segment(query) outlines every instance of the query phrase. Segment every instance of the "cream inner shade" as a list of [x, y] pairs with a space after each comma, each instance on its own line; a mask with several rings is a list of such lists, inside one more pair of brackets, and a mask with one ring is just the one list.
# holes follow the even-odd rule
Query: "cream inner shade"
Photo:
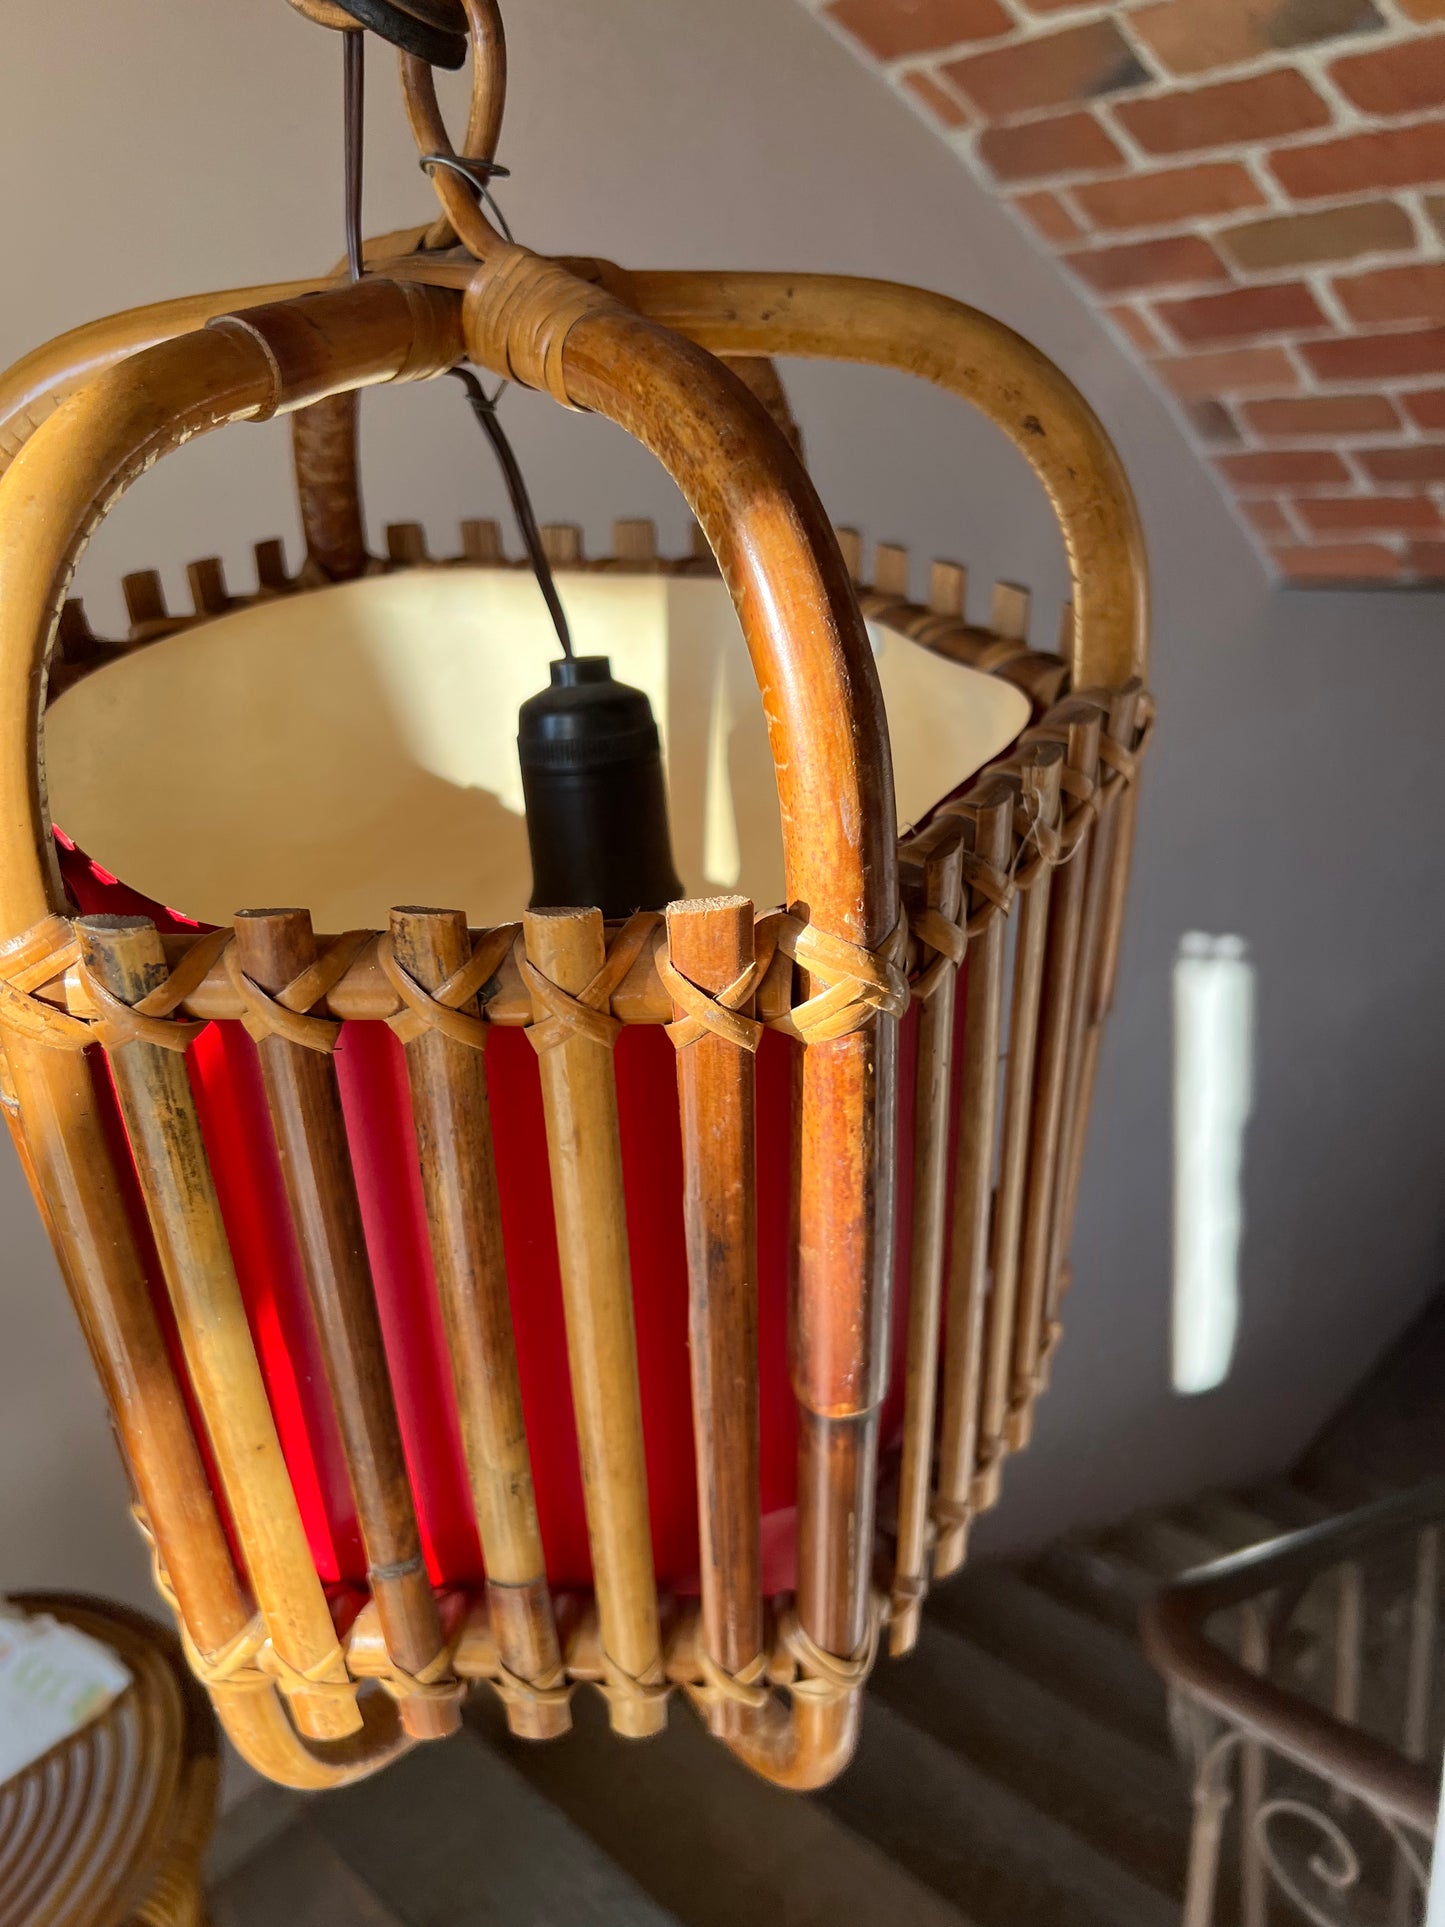
[[[519, 704], [546, 684], [557, 641], [532, 578], [519, 570], [459, 567], [384, 575], [254, 605], [146, 646], [77, 683], [50, 706], [45, 728], [52, 817], [92, 857], [135, 889], [205, 923], [227, 922], [242, 907], [306, 905], [320, 930], [383, 927], [392, 904], [464, 908], [474, 926], [516, 919], [531, 892], [516, 734]], [[609, 655], [617, 678], [647, 690], [664, 737], [676, 866], [690, 891], [741, 890], [763, 909], [783, 900], [783, 864], [775, 783], [762, 709], [734, 608], [717, 578], [570, 571], [558, 577], [577, 653]], [[1013, 741], [1028, 719], [1027, 699], [1013, 686], [933, 655], [898, 633], [877, 625], [871, 630], [890, 723], [901, 826], [911, 823]]]

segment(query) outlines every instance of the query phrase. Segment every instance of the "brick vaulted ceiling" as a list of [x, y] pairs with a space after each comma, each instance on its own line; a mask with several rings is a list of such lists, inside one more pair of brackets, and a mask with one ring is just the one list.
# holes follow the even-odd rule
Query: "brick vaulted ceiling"
[[1128, 0], [1108, 7], [1068, 0], [802, 0], [884, 75], [1062, 262], [1086, 295], [1176, 402], [1193, 437], [1281, 577], [1298, 584], [1445, 582], [1445, 0]]

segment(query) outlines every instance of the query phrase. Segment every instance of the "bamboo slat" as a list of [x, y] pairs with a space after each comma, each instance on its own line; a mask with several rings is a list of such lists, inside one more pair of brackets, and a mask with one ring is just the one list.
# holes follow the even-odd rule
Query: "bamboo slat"
[[1056, 830], [1064, 752], [1057, 744], [1030, 745], [1020, 770], [1021, 799], [1027, 825], [1021, 859], [1026, 866], [1037, 844], [1039, 858], [1031, 886], [1022, 890], [1015, 949], [998, 1184], [992, 1224], [991, 1285], [986, 1308], [978, 1451], [972, 1503], [978, 1512], [996, 1503], [1005, 1451], [1019, 1285], [1019, 1265], [1028, 1164], [1030, 1116], [1052, 878], [1050, 865], [1042, 856], [1043, 839]]
[[[277, 1658], [290, 1671], [281, 1678], [299, 1728], [315, 1739], [339, 1738], [359, 1730], [362, 1723], [323, 1592], [314, 1568], [270, 1411], [235, 1275], [183, 1056], [153, 1043], [131, 1041], [108, 1047], [107, 1055], [189, 1371], [254, 1590]], [[89, 917], [76, 924], [85, 967], [121, 1004], [134, 1004], [165, 979], [163, 953], [153, 925], [141, 918]]]
[[1050, 1284], [1061, 1131], [1071, 1029], [1076, 1003], [1081, 920], [1090, 860], [1090, 819], [1087, 808], [1098, 774], [1099, 714], [1092, 704], [1075, 698], [1056, 707], [1042, 728], [1024, 739], [1063, 741], [1065, 793], [1078, 798], [1079, 841], [1066, 851], [1052, 881], [1036, 1057], [1019, 1271], [1019, 1303], [1014, 1339], [1007, 1440], [1009, 1451], [1022, 1451], [1030, 1441], [1041, 1363], [1052, 1351]]
[[962, 901], [961, 832], [956, 821], [943, 816], [934, 827], [933, 849], [914, 849], [901, 859], [902, 898], [917, 931], [922, 923], [915, 1072], [912, 1217], [904, 1417], [890, 1647], [894, 1656], [910, 1652], [917, 1641], [928, 1570], [931, 1527], [930, 1502], [937, 1399], [957, 965], [946, 953], [928, 946], [926, 918], [957, 926]]
[[[1050, 1316], [1056, 1311], [1064, 1283], [1100, 1039], [1110, 1002], [1117, 959], [1118, 935], [1127, 888], [1128, 849], [1131, 844], [1136, 783], [1116, 789], [1094, 828], [1081, 923], [1079, 966], [1069, 1042], [1058, 1175], [1059, 1185], [1050, 1258]], [[1134, 749], [1144, 694], [1140, 681], [1133, 677], [1117, 691], [1083, 692], [1103, 713], [1103, 737], [1126, 752]]]
[[1005, 777], [990, 774], [947, 812], [957, 817], [964, 836], [966, 868], [974, 877], [965, 901], [971, 918], [983, 920], [970, 940], [950, 1246], [935, 1517], [937, 1533], [933, 1564], [935, 1579], [949, 1575], [962, 1564], [965, 1553], [976, 1457], [983, 1350], [983, 1321], [988, 1282], [988, 1231], [993, 1178], [1006, 942], [1005, 916], [979, 885], [980, 873], [1006, 884], [1016, 790]]
[[[760, 1536], [754, 1060], [748, 1047], [694, 1024], [695, 1035], [677, 1031], [689, 1278], [689, 1335], [698, 1478], [704, 1648], [715, 1669], [734, 1681], [757, 1661], [763, 1645]], [[711, 1000], [742, 983], [746, 992], [727, 1005], [746, 1019], [752, 1015], [753, 904], [742, 896], [674, 902], [666, 913], [670, 966]], [[723, 1684], [702, 1700], [714, 1730], [723, 1738], [736, 1737], [749, 1707]], [[685, 1024], [689, 1005], [676, 1002], [676, 1018]]]
[[[423, 1556], [385, 1352], [334, 1065], [327, 1048], [315, 1049], [275, 1032], [258, 1036], [257, 1050], [288, 1200], [366, 1553], [369, 1582], [397, 1673], [401, 1720], [413, 1738], [437, 1738], [456, 1730], [461, 1720], [457, 1695], [449, 1689], [441, 1625]], [[241, 972], [268, 997], [283, 991], [315, 963], [317, 952], [309, 915], [304, 909], [243, 912], [235, 919], [235, 956]]]
[[254, 1611], [237, 1574], [145, 1277], [98, 1113], [88, 1057], [54, 1049], [11, 1033], [5, 1039], [4, 1063], [15, 1100], [4, 1104], [6, 1122], [42, 1213], [109, 1406], [125, 1462], [185, 1623], [202, 1655], [216, 1654], [244, 1636]]
[[[555, 1695], [561, 1656], [546, 1573], [520, 1389], [506, 1271], [483, 1047], [450, 1036], [431, 1022], [406, 1035], [404, 1047], [435, 1276], [451, 1362], [469, 1480], [487, 1572], [487, 1596], [498, 1653], [510, 1674], [538, 1690], [509, 1694], [506, 1713], [511, 1731], [526, 1738], [548, 1738], [569, 1730], [571, 1718], [565, 1697]], [[467, 966], [474, 951], [463, 913], [402, 907], [391, 912], [390, 933], [396, 965], [427, 993], [436, 993]], [[476, 1023], [476, 994], [446, 1005]]]
[[[611, 1676], [608, 1708], [615, 1732], [644, 1738], [666, 1726], [658, 1607], [653, 1569], [616, 1092], [610, 1039], [601, 1042], [553, 1014], [547, 988], [534, 988], [535, 1042], [542, 1046], [540, 1027], [550, 1019], [561, 1027], [539, 1057], [571, 1376], [599, 1614]], [[525, 953], [539, 980], [571, 999], [586, 988], [605, 962], [604, 924], [596, 909], [529, 910], [524, 920]]]

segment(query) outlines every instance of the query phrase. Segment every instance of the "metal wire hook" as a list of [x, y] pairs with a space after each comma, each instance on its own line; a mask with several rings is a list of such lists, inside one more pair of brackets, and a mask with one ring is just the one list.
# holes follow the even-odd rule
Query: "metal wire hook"
[[451, 153], [433, 153], [420, 156], [418, 165], [429, 177], [433, 169], [439, 167], [457, 174], [474, 189], [480, 202], [490, 209], [508, 243], [514, 244], [515, 238], [503, 212], [490, 190], [490, 180], [510, 177], [510, 170], [495, 161], [469, 158]]

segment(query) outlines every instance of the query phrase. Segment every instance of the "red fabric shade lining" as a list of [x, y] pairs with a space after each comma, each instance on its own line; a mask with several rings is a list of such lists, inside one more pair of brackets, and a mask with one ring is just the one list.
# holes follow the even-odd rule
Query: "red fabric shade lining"
[[[333, 1588], [365, 1585], [366, 1561], [268, 1117], [255, 1046], [238, 1022], [215, 1023], [201, 1033], [186, 1060], [255, 1346], [318, 1574]], [[402, 1048], [383, 1023], [347, 1022], [334, 1056], [384, 1338], [428, 1567], [437, 1585], [473, 1587], [484, 1575], [433, 1273]], [[661, 1027], [629, 1026], [616, 1047], [616, 1071], [654, 1555], [661, 1585], [689, 1594], [698, 1589], [697, 1479], [690, 1395], [682, 1153], [673, 1045]], [[524, 1031], [494, 1027], [485, 1050], [502, 1220], [524, 1407], [549, 1578], [561, 1587], [590, 1584], [591, 1566], [570, 1387], [538, 1063]], [[757, 1056], [758, 1360], [765, 1590], [775, 1594], [794, 1585], [797, 1422], [788, 1369], [794, 1044], [768, 1033]], [[892, 1379], [881, 1431], [895, 1441], [901, 1424], [911, 1205], [916, 1017], [902, 1024], [899, 1089], [898, 1236]], [[200, 927], [127, 889], [56, 832], [64, 883], [80, 911], [148, 915], [165, 931]], [[183, 1380], [184, 1369], [150, 1232], [132, 1186], [139, 1244]], [[117, 1144], [125, 1139], [109, 1090], [107, 1109]], [[955, 1054], [955, 1119], [961, 1047]]]

